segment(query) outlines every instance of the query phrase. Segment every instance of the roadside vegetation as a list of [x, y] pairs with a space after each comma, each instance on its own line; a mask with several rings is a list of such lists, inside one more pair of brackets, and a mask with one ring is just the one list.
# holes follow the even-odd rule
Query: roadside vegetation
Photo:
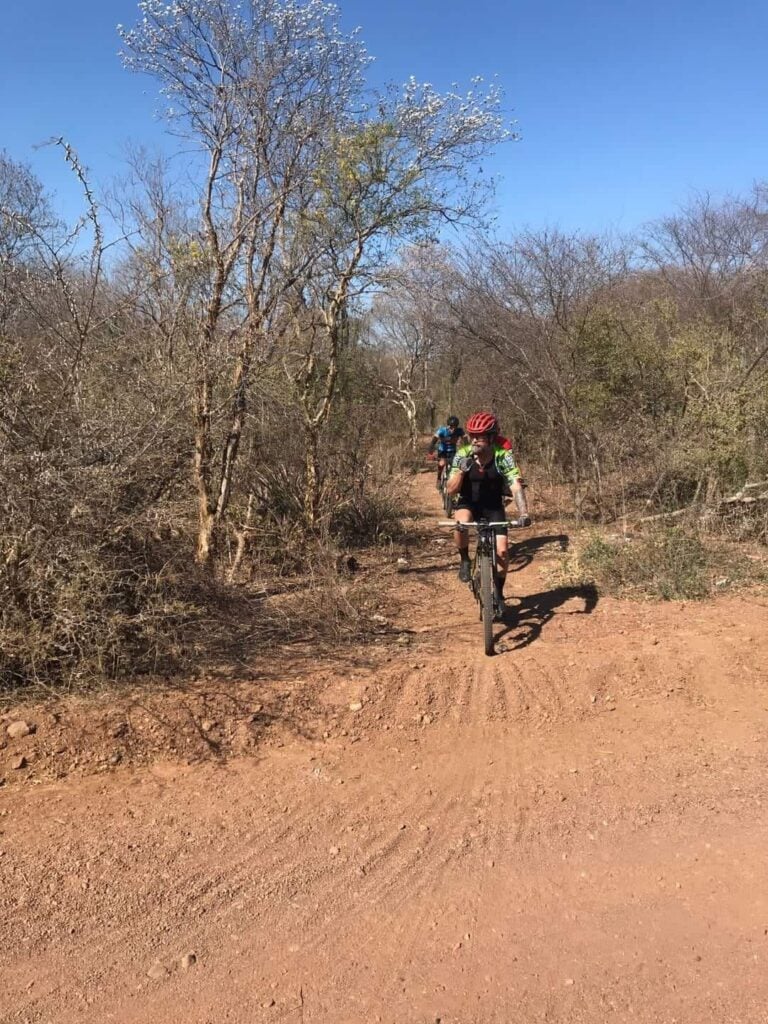
[[[544, 231], [501, 242], [483, 229], [490, 195], [477, 168], [480, 157], [509, 139], [499, 92], [477, 80], [466, 93], [440, 94], [417, 80], [375, 96], [365, 82], [368, 57], [357, 35], [344, 36], [329, 5], [255, 0], [237, 7], [207, 0], [182, 0], [172, 5], [142, 2], [136, 27], [122, 30], [124, 64], [157, 86], [172, 131], [183, 139], [185, 166], [136, 150], [120, 182], [99, 190], [66, 140], [56, 142], [83, 192], [83, 218], [65, 225], [40, 180], [11, 154], [0, 154], [0, 684], [6, 691], [35, 684], [67, 688], [101, 680], [186, 670], [205, 644], [235, 645], [293, 636], [350, 640], [361, 635], [370, 601], [347, 556], [364, 546], [393, 544], [402, 535], [405, 482], [418, 464], [419, 438], [449, 414], [493, 407], [538, 489], [568, 494], [561, 516], [635, 537], [617, 544], [596, 534], [581, 552], [580, 568], [607, 587], [668, 597], [701, 597], [735, 573], [712, 562], [724, 539], [740, 580], [762, 560], [736, 556], [768, 539], [768, 189], [716, 204], [703, 197], [634, 238], [620, 240]], [[435, 241], [447, 224], [462, 229], [454, 245]]]
[[758, 587], [764, 592], [768, 582], [768, 554], [762, 546], [731, 541], [721, 534], [704, 533], [690, 526], [657, 526], [633, 534], [617, 535], [604, 528], [581, 530], [572, 541], [570, 551], [562, 556], [553, 573], [553, 580], [559, 585], [596, 585], [601, 592], [625, 598], [667, 600], [694, 600], [708, 598], [720, 593]]

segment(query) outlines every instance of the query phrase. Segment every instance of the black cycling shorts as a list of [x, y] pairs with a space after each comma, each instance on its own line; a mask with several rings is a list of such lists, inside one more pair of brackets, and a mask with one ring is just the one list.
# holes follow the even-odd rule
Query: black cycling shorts
[[[471, 511], [473, 515], [473, 520], [476, 522], [482, 519], [492, 522], [506, 521], [507, 517], [504, 507], [492, 507], [482, 506], [460, 497], [453, 510], [467, 509]], [[494, 533], [498, 536], [506, 536], [508, 533], [508, 526], [495, 526]]]

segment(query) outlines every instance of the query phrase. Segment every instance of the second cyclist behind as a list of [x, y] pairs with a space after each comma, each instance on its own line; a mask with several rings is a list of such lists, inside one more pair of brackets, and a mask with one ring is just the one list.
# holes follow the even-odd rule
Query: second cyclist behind
[[428, 450], [429, 455], [437, 448], [437, 486], [439, 490], [443, 475], [449, 468], [456, 453], [458, 444], [465, 435], [458, 418], [454, 414], [447, 417], [447, 424], [437, 428], [431, 440]]

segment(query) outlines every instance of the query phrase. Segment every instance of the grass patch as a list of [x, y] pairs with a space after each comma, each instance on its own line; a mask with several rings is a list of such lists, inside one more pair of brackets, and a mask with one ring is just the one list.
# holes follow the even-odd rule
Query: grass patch
[[609, 592], [624, 593], [635, 590], [642, 594], [666, 600], [681, 599], [702, 599], [710, 593], [710, 584], [707, 551], [700, 538], [679, 529], [658, 531], [637, 541], [610, 542], [599, 536], [593, 536], [586, 545], [581, 555], [582, 564], [599, 585]]
[[725, 590], [768, 583], [768, 565], [764, 556], [746, 552], [734, 544], [704, 535], [687, 528], [678, 526], [657, 529], [637, 537], [619, 538], [593, 533], [576, 550], [563, 558], [558, 573], [559, 581], [570, 583], [593, 583], [604, 593], [628, 597], [667, 600], [700, 600]]

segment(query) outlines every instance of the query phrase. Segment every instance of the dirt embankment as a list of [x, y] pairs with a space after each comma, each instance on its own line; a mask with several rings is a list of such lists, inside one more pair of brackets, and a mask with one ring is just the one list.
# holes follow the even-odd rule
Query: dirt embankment
[[[276, 651], [271, 665], [246, 666], [237, 678], [210, 678], [174, 691], [18, 709], [3, 722], [24, 721], [36, 731], [3, 740], [0, 800], [0, 1021], [12, 1022], [220, 1023], [508, 1024], [515, 1022], [765, 1022], [768, 1003], [768, 817], [764, 798], [768, 748], [768, 611], [764, 601], [730, 598], [707, 604], [629, 604], [549, 585], [547, 566], [563, 537], [540, 527], [523, 541], [507, 591], [520, 596], [517, 612], [499, 627], [498, 657], [483, 656], [476, 610], [437, 531], [425, 527], [425, 539], [381, 580], [396, 595], [399, 609], [376, 642], [337, 665], [310, 663], [307, 652]], [[425, 479], [420, 497], [436, 521], [439, 506]]]

